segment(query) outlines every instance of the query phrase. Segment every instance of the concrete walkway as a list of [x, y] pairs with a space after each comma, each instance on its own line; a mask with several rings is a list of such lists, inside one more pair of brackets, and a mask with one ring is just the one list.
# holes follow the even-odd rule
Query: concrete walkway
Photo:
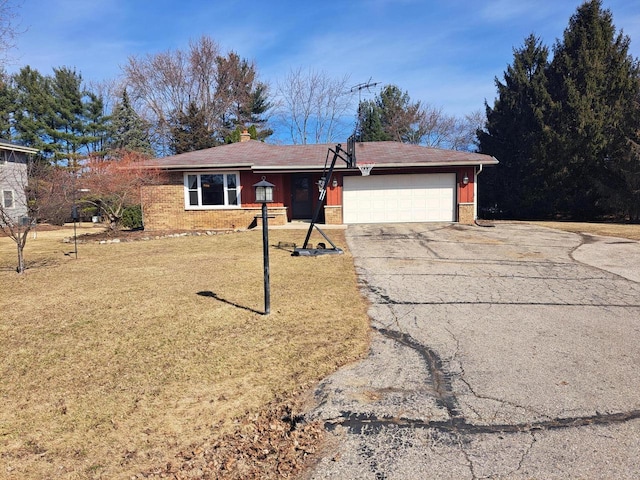
[[324, 421], [334, 445], [307, 478], [375, 479], [584, 478], [640, 478], [640, 243], [627, 240], [587, 236], [520, 224], [500, 224], [492, 228], [446, 224], [350, 225], [347, 235], [363, 291], [371, 303], [369, 313], [374, 334], [369, 357], [328, 377], [316, 391], [317, 404], [307, 418]]

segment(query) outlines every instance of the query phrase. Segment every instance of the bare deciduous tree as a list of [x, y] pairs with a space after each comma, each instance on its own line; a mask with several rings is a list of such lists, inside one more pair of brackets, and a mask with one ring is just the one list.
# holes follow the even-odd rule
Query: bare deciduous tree
[[155, 126], [154, 132], [156, 142], [163, 150], [168, 151], [171, 120], [176, 113], [184, 111], [191, 100], [202, 102], [209, 110], [213, 104], [213, 96], [212, 87], [215, 83], [215, 60], [219, 53], [219, 48], [215, 42], [208, 37], [204, 36], [197, 41], [190, 43], [189, 52], [177, 50], [147, 55], [143, 57], [130, 57], [124, 67], [125, 81], [137, 110], [150, 124]]
[[475, 150], [477, 143], [476, 132], [483, 127], [485, 119], [483, 112], [479, 110], [461, 117], [457, 117], [445, 114], [441, 108], [426, 105], [421, 107], [418, 114], [419, 120], [415, 132], [416, 142], [430, 147], [469, 151]]
[[206, 35], [190, 43], [188, 51], [174, 50], [142, 57], [130, 57], [124, 68], [125, 82], [137, 112], [155, 128], [155, 142], [165, 154], [169, 152], [172, 125], [179, 115], [187, 113], [189, 104], [193, 104], [204, 117], [206, 126], [217, 138], [219, 142], [227, 141], [228, 134], [237, 127], [247, 127], [246, 123], [261, 124], [266, 121], [258, 115], [265, 112], [270, 106], [266, 98], [269, 88], [257, 80], [256, 66], [232, 52], [222, 56], [218, 44]]
[[453, 134], [449, 140], [449, 148], [456, 150], [472, 151], [477, 150], [478, 143], [477, 136], [478, 130], [482, 130], [486, 121], [486, 116], [482, 110], [476, 110], [456, 120], [455, 128], [453, 130]]
[[119, 97], [124, 88], [122, 81], [111, 79], [108, 79], [99, 81], [91, 80], [87, 82], [87, 90], [103, 100], [103, 113], [106, 115], [112, 112], [119, 99]]
[[14, 2], [11, 0], [0, 0], [0, 70], [2, 70], [3, 63], [7, 60], [8, 52], [15, 47], [15, 39], [19, 32], [18, 27], [16, 23], [17, 15]]
[[82, 205], [90, 205], [98, 209], [102, 217], [108, 221], [111, 229], [116, 230], [120, 228], [125, 208], [129, 206], [140, 204], [141, 199], [140, 190], [143, 185], [155, 184], [162, 179], [162, 173], [157, 169], [144, 164], [148, 157], [136, 152], [123, 151], [120, 155], [106, 160], [98, 157], [88, 159], [78, 177], [78, 184], [85, 192], [78, 201]]
[[353, 105], [353, 95], [347, 86], [348, 76], [336, 79], [329, 77], [326, 73], [309, 70], [305, 72], [300, 69], [291, 71], [277, 86], [278, 109], [278, 117], [280, 122], [287, 127], [293, 143], [298, 144], [333, 142], [337, 137], [345, 138], [351, 133], [352, 123], [347, 128], [345, 118]]
[[162, 147], [167, 147], [168, 143], [170, 119], [174, 112], [182, 111], [188, 104], [190, 96], [197, 91], [189, 78], [189, 63], [183, 51], [175, 50], [146, 56], [142, 58], [130, 57], [124, 68], [126, 83], [129, 88], [132, 100], [136, 103], [138, 112], [156, 128], [154, 132], [158, 144]]
[[427, 104], [428, 105], [421, 105], [418, 113], [419, 117], [418, 124], [416, 129], [418, 141], [412, 143], [419, 143], [430, 147], [443, 148], [447, 147], [449, 139], [454, 128], [456, 121], [455, 117], [447, 115], [443, 112], [442, 108], [435, 107]]
[[217, 115], [214, 98], [216, 90], [217, 60], [220, 55], [220, 49], [217, 43], [207, 36], [202, 36], [199, 40], [190, 42], [189, 55], [189, 62], [193, 87], [192, 99], [196, 104], [204, 113], [208, 124], [214, 124]]
[[37, 208], [38, 204], [35, 200], [35, 184], [31, 182], [38, 164], [27, 158], [26, 163], [19, 161], [4, 161], [0, 168], [0, 181], [2, 197], [0, 201], [0, 230], [16, 244], [17, 250], [18, 264], [16, 269], [17, 273], [23, 273], [26, 267], [24, 256], [24, 249], [29, 234], [38, 217]]

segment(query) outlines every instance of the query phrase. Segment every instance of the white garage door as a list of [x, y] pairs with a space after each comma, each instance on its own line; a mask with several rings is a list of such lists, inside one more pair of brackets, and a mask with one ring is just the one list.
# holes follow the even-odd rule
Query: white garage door
[[360, 223], [428, 222], [433, 221], [455, 221], [455, 197], [456, 177], [454, 173], [443, 173], [439, 174], [416, 174], [353, 176], [343, 177], [343, 220], [345, 224]]

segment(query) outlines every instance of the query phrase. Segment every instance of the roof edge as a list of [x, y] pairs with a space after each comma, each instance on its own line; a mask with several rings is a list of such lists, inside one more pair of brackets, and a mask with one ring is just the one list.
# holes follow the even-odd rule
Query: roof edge
[[17, 145], [10, 143], [0, 142], [0, 148], [7, 150], [12, 150], [24, 153], [28, 153], [35, 154], [39, 152], [39, 149]]
[[[253, 171], [263, 171], [267, 170], [271, 171], [302, 170], [316, 170], [324, 168], [323, 164], [313, 165], [265, 165], [243, 164], [220, 164], [190, 165], [172, 164], [174, 165], [149, 165], [148, 168], [154, 168], [178, 170], [227, 169], [238, 169], [247, 168]], [[500, 162], [494, 157], [490, 157], [492, 160], [481, 161], [483, 160], [446, 162], [437, 162], [423, 163], [419, 162], [405, 163], [376, 163], [375, 167], [392, 168], [405, 168], [448, 167], [474, 166], [485, 165], [494, 165]], [[347, 165], [335, 165], [334, 170], [343, 170], [348, 169]]]

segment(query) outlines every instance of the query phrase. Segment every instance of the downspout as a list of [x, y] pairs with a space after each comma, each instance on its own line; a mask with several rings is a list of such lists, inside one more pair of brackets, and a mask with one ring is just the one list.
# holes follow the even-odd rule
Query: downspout
[[474, 222], [477, 226], [478, 224], [477, 222], [478, 218], [478, 194], [477, 196], [478, 185], [477, 178], [479, 174], [483, 171], [483, 164], [479, 164], [479, 168], [476, 172], [475, 170], [474, 187]]

